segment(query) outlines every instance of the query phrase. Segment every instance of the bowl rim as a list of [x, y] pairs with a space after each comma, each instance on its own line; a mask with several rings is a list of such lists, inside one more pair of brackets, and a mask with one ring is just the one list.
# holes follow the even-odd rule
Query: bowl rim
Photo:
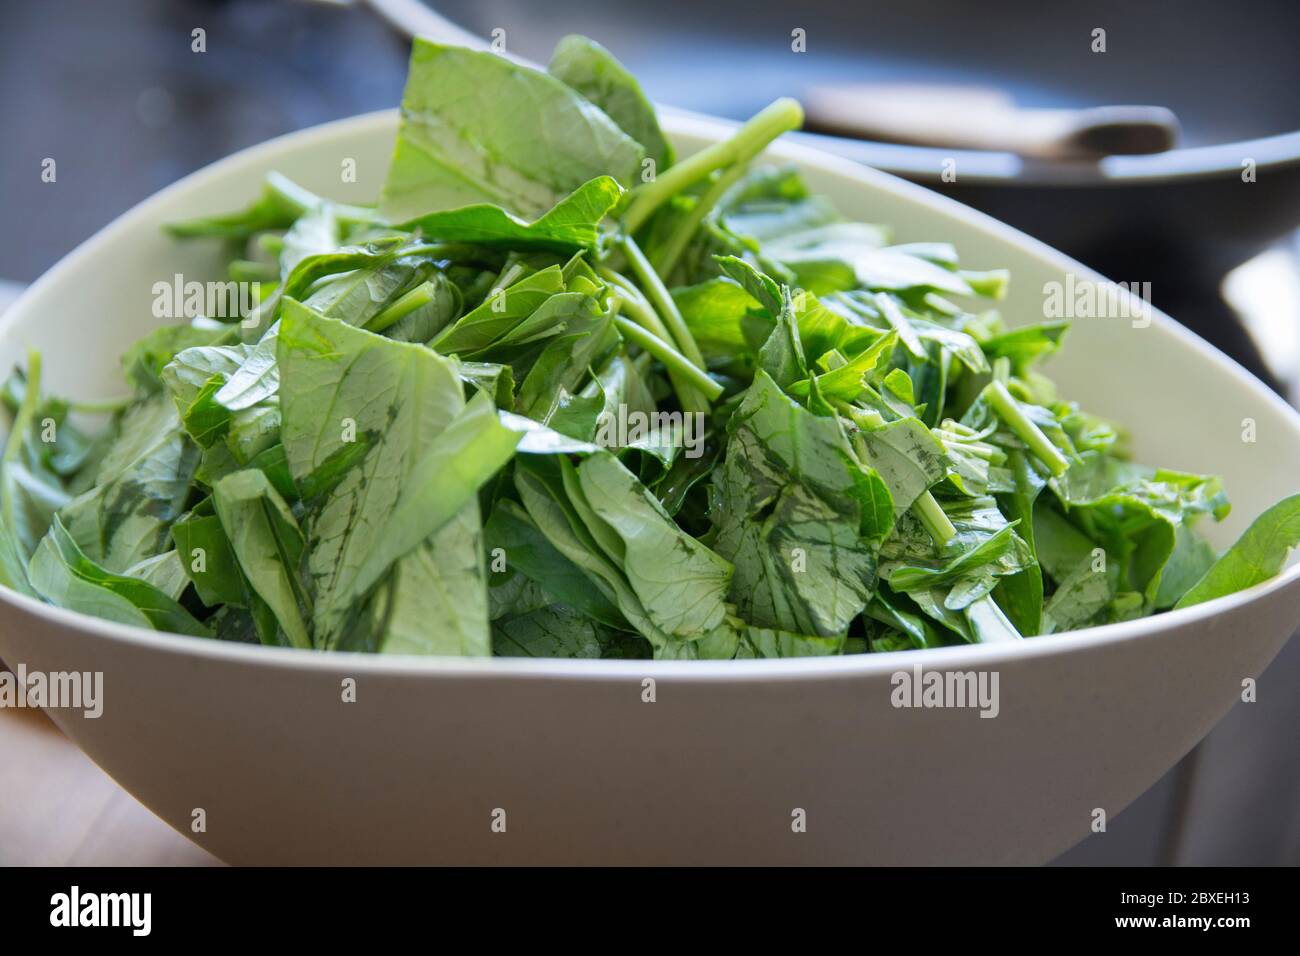
[[[571, 659], [555, 658], [479, 658], [312, 651], [239, 643], [161, 632], [105, 620], [60, 608], [0, 585], [0, 601], [56, 627], [87, 633], [141, 650], [205, 659], [233, 665], [258, 664], [272, 668], [417, 678], [440, 675], [489, 679], [542, 677], [571, 679], [668, 678], [716, 682], [862, 678], [913, 669], [942, 670], [995, 666], [1039, 657], [1084, 651], [1130, 640], [1158, 638], [1186, 626], [1232, 613], [1300, 582], [1299, 561], [1270, 580], [1212, 601], [1139, 619], [1019, 641], [824, 657], [708, 661]], [[219, 177], [235, 167], [347, 135], [393, 134], [399, 110], [387, 109], [334, 121], [285, 134], [238, 151], [187, 175], [124, 212], [62, 258], [17, 298], [0, 318], [0, 338], [9, 334], [26, 304], [62, 276], [175, 195]], [[778, 142], [767, 152], [769, 156], [858, 180], [938, 211], [996, 239], [1010, 243], [1054, 269], [1062, 268], [1094, 281], [1102, 278], [1097, 272], [1012, 227], [949, 198], [895, 176], [796, 142]], [[1281, 413], [1300, 436], [1300, 414], [1238, 364], [1154, 307], [1151, 320], [1236, 376], [1240, 385]], [[668, 134], [712, 141], [726, 135], [734, 124], [676, 111], [663, 117]]]

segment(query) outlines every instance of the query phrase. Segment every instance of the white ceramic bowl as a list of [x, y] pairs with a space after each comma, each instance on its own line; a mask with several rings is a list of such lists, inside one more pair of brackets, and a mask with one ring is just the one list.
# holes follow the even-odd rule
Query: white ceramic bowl
[[[72, 614], [5, 591], [0, 597], [0, 658], [39, 671], [103, 671], [103, 717], [54, 710], [54, 720], [104, 769], [159, 816], [224, 860], [240, 863], [396, 862], [481, 863], [1035, 863], [1047, 861], [1089, 834], [1096, 807], [1113, 817], [1201, 739], [1237, 699], [1243, 679], [1260, 675], [1300, 620], [1300, 570], [1293, 566], [1277, 579], [1232, 597], [1155, 618], [1018, 643], [814, 660], [718, 662], [408, 659], [267, 649], [142, 631]], [[178, 272], [202, 279], [217, 268], [212, 246], [174, 243], [160, 232], [162, 222], [231, 208], [257, 194], [263, 173], [276, 169], [325, 194], [353, 202], [378, 192], [395, 132], [394, 112], [309, 129], [244, 151], [180, 182], [121, 217], [57, 265], [9, 310], [0, 326], [0, 366], [10, 367], [29, 343], [44, 351], [49, 389], [86, 398], [122, 391], [117, 354], [152, 327], [151, 285]], [[1300, 417], [1237, 365], [1159, 314], [1147, 329], [1116, 319], [1079, 321], [1049, 370], [1066, 396], [1130, 426], [1141, 460], [1224, 476], [1236, 510], [1213, 537], [1228, 544], [1260, 510], [1300, 485]], [[1042, 316], [1044, 283], [1089, 271], [1006, 226], [902, 181], [806, 149], [777, 146], [772, 155], [796, 163], [847, 215], [894, 224], [899, 240], [952, 240], [970, 268], [1010, 267], [1014, 281], [1004, 313], [1017, 324]], [[987, 720], [972, 710], [893, 708], [891, 674], [921, 664], [930, 669], [992, 670], [1000, 676], [1000, 714]], [[724, 126], [674, 118], [669, 131], [686, 152], [725, 133]], [[342, 159], [356, 159], [359, 184], [338, 183]], [[356, 678], [357, 702], [342, 703], [343, 679]], [[1256, 421], [1257, 442], [1241, 441], [1245, 418]], [[191, 832], [197, 808], [205, 810], [206, 832]], [[654, 703], [642, 701], [647, 679], [655, 681]], [[791, 825], [804, 810], [805, 833]]]

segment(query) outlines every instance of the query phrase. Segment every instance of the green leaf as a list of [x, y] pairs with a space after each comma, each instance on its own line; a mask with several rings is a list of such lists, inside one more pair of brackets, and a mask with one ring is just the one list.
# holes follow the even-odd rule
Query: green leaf
[[[931, 591], [937, 588], [956, 584], [971, 575], [986, 570], [995, 575], [1016, 573], [1024, 568], [1029, 556], [1023, 542], [1013, 532], [1013, 525], [1009, 523], [974, 547], [964, 551], [945, 563], [935, 566], [901, 565], [881, 569], [892, 588], [898, 591]], [[947, 606], [957, 608], [952, 602], [945, 602]]]
[[728, 444], [723, 463], [713, 475], [715, 550], [736, 565], [730, 596], [746, 622], [796, 633], [824, 636], [841, 634], [868, 603], [875, 585], [876, 548], [894, 522], [890, 493], [877, 472], [858, 463], [836, 419], [817, 417], [788, 398], [761, 370], [730, 422]]
[[[595, 300], [588, 299], [584, 310], [575, 312], [567, 321], [563, 333], [550, 338], [532, 365], [519, 388], [516, 411], [533, 418], [550, 421], [550, 414], [558, 403], [563, 404], [588, 380], [589, 369], [600, 366], [619, 345], [620, 340], [611, 317], [599, 311]], [[604, 406], [603, 397], [592, 396], [594, 411], [598, 413]]]
[[357, 598], [381, 578], [391, 564], [414, 549], [462, 511], [466, 503], [474, 501], [478, 489], [512, 457], [520, 436], [500, 423], [495, 408], [486, 396], [478, 395], [430, 441], [427, 450], [411, 467], [398, 498], [379, 529], [373, 546], [358, 567], [345, 590], [335, 596], [338, 601]]
[[562, 38], [556, 46], [547, 71], [598, 106], [629, 136], [644, 147], [646, 156], [654, 161], [659, 170], [665, 169], [672, 163], [673, 155], [671, 145], [661, 131], [653, 108], [634, 77], [611, 53], [594, 40], [578, 35], [569, 35]]
[[896, 517], [911, 508], [919, 496], [943, 478], [944, 472], [944, 447], [917, 418], [905, 418], [860, 433], [865, 452], [865, 462], [875, 469], [889, 489]]
[[417, 39], [413, 43], [397, 144], [382, 194], [381, 209], [389, 221], [402, 222], [442, 209], [486, 201], [521, 216], [539, 215], [582, 184], [606, 175], [629, 187], [639, 173], [644, 150], [595, 105], [552, 76], [516, 65], [503, 57]]
[[1154, 603], [1157, 610], [1166, 610], [1175, 606], [1185, 593], [1203, 577], [1214, 564], [1218, 556], [1215, 548], [1194, 529], [1181, 523], [1177, 529], [1174, 549], [1162, 570], [1159, 587]]
[[889, 649], [900, 649], [904, 647], [923, 648], [941, 646], [946, 643], [944, 632], [924, 616], [915, 612], [915, 607], [905, 595], [895, 593], [886, 584], [882, 584], [866, 608], [866, 616], [897, 631], [902, 639]]
[[510, 409], [514, 407], [514, 381], [511, 367], [499, 364], [459, 361], [456, 366], [462, 382], [473, 386], [478, 393], [487, 394], [499, 408]]
[[242, 209], [233, 213], [192, 219], [167, 224], [164, 228], [171, 235], [177, 238], [196, 238], [205, 237], [244, 241], [260, 232], [277, 229], [287, 229], [302, 211], [285, 203], [277, 192], [267, 186], [259, 197]]
[[515, 485], [530, 518], [553, 546], [582, 571], [608, 601], [616, 606], [624, 618], [653, 645], [657, 654], [674, 641], [654, 624], [618, 565], [610, 559], [595, 539], [566, 493], [558, 462], [547, 456], [535, 456], [517, 461], [515, 472]]
[[714, 258], [725, 275], [738, 284], [745, 292], [774, 318], [781, 313], [785, 305], [785, 299], [778, 283], [755, 268], [749, 263], [735, 256], [715, 256]]
[[1154, 602], [1162, 570], [1173, 551], [1177, 527], [1208, 514], [1219, 520], [1229, 509], [1218, 478], [1160, 469], [1148, 469], [1093, 452], [1085, 452], [1053, 486], [1071, 521], [1124, 564], [1120, 590], [1138, 591]]
[[[282, 439], [290, 472], [303, 493], [314, 500], [305, 526], [309, 536], [308, 572], [314, 599], [313, 629], [318, 646], [333, 647], [341, 639], [350, 613], [396, 559], [410, 552], [473, 499], [479, 485], [508, 458], [517, 437], [497, 425], [491, 403], [484, 399], [457, 423], [466, 406], [455, 363], [420, 345], [395, 342], [319, 315], [289, 298], [284, 304], [278, 352], [282, 383]], [[413, 555], [404, 580], [390, 597], [403, 609], [406, 595], [422, 581], [429, 583], [436, 571], [425, 558]], [[486, 597], [483, 591], [481, 635], [486, 642]], [[457, 558], [456, 572], [463, 579], [469, 564]], [[485, 587], [480, 574], [474, 594]]]
[[113, 573], [121, 574], [130, 566], [170, 548], [170, 525], [182, 513], [199, 459], [199, 451], [182, 429], [174, 408], [167, 398], [159, 394], [136, 406], [124, 416], [120, 439], [108, 451], [100, 465], [95, 486], [72, 500], [59, 513], [72, 538], [90, 559]]
[[595, 539], [602, 542], [608, 557], [619, 565], [645, 611], [657, 627], [679, 639], [701, 634], [721, 624], [725, 611], [725, 600], [732, 574], [732, 564], [680, 529], [659, 503], [612, 454], [605, 452], [592, 455], [575, 468], [576, 485], [566, 481], [566, 490]]
[[237, 463], [246, 464], [257, 454], [277, 442], [280, 420], [278, 404], [279, 370], [275, 360], [277, 327], [273, 326], [255, 346], [243, 344], [189, 348], [179, 353], [162, 371], [162, 382], [181, 416], [186, 431], [195, 442], [207, 450], [224, 440]]
[[1034, 504], [1047, 481], [1034, 468], [1027, 454], [1017, 448], [1007, 453], [1015, 484], [1014, 491], [1000, 499], [1003, 512], [1011, 519], [1017, 521], [1018, 532], [1029, 548], [1032, 560], [1023, 570], [1000, 581], [994, 593], [995, 598], [1020, 633], [1027, 636], [1040, 633], [1043, 604], [1043, 586], [1042, 571], [1038, 561], [1034, 517]]
[[[447, 328], [429, 344], [443, 355], [477, 356], [518, 328], [565, 288], [563, 275], [559, 266], [550, 266], [494, 293], [480, 305]], [[574, 295], [565, 304], [570, 306], [570, 311], [590, 311], [589, 297]]]
[[1106, 610], [1116, 598], [1119, 576], [1118, 567], [1110, 563], [1101, 571], [1089, 556], [1064, 574], [1042, 611], [1042, 620], [1045, 633], [1056, 633], [1083, 628], [1106, 622]]
[[208, 631], [174, 600], [148, 582], [134, 577], [112, 574], [88, 558], [56, 517], [49, 532], [42, 541], [28, 567], [28, 577], [34, 590], [50, 603], [79, 612], [130, 625], [197, 636], [209, 636]]
[[1280, 571], [1289, 551], [1300, 542], [1300, 495], [1293, 495], [1282, 500], [1259, 515], [1246, 531], [1178, 601], [1176, 608], [1187, 607], [1246, 589], [1276, 576]]
[[340, 225], [332, 203], [323, 202], [297, 219], [284, 235], [279, 258], [281, 278], [287, 277], [298, 263], [310, 256], [331, 253], [340, 243]]
[[387, 332], [401, 317], [386, 317], [381, 323], [380, 316], [397, 303], [406, 291], [422, 285], [427, 281], [433, 282], [430, 299], [444, 323], [453, 320], [460, 310], [461, 302], [459, 291], [440, 273], [435, 271], [435, 264], [425, 259], [413, 256], [393, 257], [384, 255], [364, 263], [359, 268], [330, 275], [303, 290], [301, 301], [316, 311], [349, 324]]
[[184, 570], [194, 585], [199, 597], [208, 608], [226, 605], [245, 607], [248, 603], [245, 591], [245, 582], [225, 531], [213, 508], [211, 499], [205, 499], [204, 503], [172, 526], [172, 536]]
[[313, 643], [306, 622], [311, 617], [311, 603], [301, 577], [301, 566], [305, 543], [303, 535], [289, 508], [260, 470], [244, 470], [220, 479], [212, 490], [214, 507], [245, 580], [271, 610], [291, 645], [308, 649]]
[[[760, 245], [841, 220], [827, 197], [811, 195], [798, 169], [792, 166], [779, 167], [759, 166], [750, 170], [725, 198], [720, 207], [723, 220], [730, 231]], [[885, 233], [878, 227], [862, 227], [875, 230], [878, 244], [883, 244]]]
[[[716, 277], [694, 285], [672, 289], [674, 301], [704, 357], [710, 365], [722, 364], [740, 357], [747, 351], [757, 351], [745, 334], [745, 322], [748, 315], [759, 307], [758, 301], [737, 282], [727, 277]], [[759, 327], [764, 336], [769, 334], [771, 320], [764, 319]]]
[[1005, 357], [1009, 359], [1016, 374], [1023, 376], [1032, 364], [1056, 351], [1069, 327], [1069, 321], [1051, 321], [1020, 327], [983, 340], [982, 350], [990, 358]]
[[[897, 332], [890, 332], [844, 363], [816, 377], [817, 389], [823, 396], [851, 401], [857, 400], [868, 387], [883, 378], [898, 340]], [[799, 397], [805, 396], [810, 391], [810, 383], [803, 381], [794, 384], [790, 389], [791, 393]]]
[[743, 635], [755, 656], [766, 658], [783, 658], [832, 655], [840, 653], [844, 643], [843, 638], [802, 635], [765, 628], [749, 627]]
[[187, 349], [209, 345], [227, 333], [220, 327], [214, 328], [185, 324], [159, 328], [133, 344], [123, 355], [121, 361], [126, 379], [142, 394], [150, 394], [159, 391], [163, 386], [162, 374], [165, 366], [174, 359], [177, 354]]
[[490, 554], [500, 549], [506, 563], [506, 572], [517, 571], [538, 584], [558, 601], [610, 627], [626, 627], [626, 621], [611, 600], [593, 584], [587, 575], [553, 546], [522, 506], [507, 499], [497, 502], [484, 529], [486, 548]]
[[172, 550], [145, 559], [127, 569], [123, 576], [136, 578], [153, 586], [173, 600], [178, 600], [189, 585], [190, 581], [176, 551]]
[[595, 249], [600, 238], [598, 226], [618, 203], [625, 190], [611, 176], [601, 176], [584, 183], [533, 222], [527, 222], [492, 204], [477, 204], [454, 209], [428, 213], [403, 223], [401, 228], [419, 233], [429, 239], [503, 246], [512, 250], [542, 249], [563, 253]]
[[378, 587], [365, 610], [364, 621], [344, 635], [338, 647], [342, 650], [364, 650], [381, 653], [429, 656], [487, 656], [492, 652], [479, 506], [472, 498], [453, 518], [411, 552], [396, 562], [389, 577]]
[[493, 624], [493, 654], [504, 657], [599, 658], [616, 658], [637, 659], [650, 657], [651, 647], [640, 637], [611, 629], [558, 602]]
[[959, 274], [916, 254], [916, 249], [907, 246], [880, 247], [881, 235], [877, 229], [854, 223], [832, 223], [765, 243], [764, 253], [793, 271], [798, 285], [817, 295], [856, 288], [891, 292], [932, 291], [960, 295], [974, 295], [971, 285]]
[[759, 351], [758, 363], [761, 368], [775, 383], [783, 388], [790, 388], [808, 375], [806, 359], [800, 341], [798, 327], [794, 318], [794, 309], [789, 290], [783, 287], [781, 291], [781, 305], [776, 314], [776, 324], [769, 337]]

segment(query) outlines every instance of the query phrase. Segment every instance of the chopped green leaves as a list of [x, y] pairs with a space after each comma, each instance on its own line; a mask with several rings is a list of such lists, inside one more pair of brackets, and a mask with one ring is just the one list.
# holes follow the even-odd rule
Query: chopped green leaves
[[207, 636], [207, 630], [173, 599], [153, 585], [136, 577], [113, 574], [87, 557], [56, 516], [50, 529], [33, 556], [27, 572], [32, 588], [48, 602], [86, 614], [134, 626], [197, 636]]
[[648, 157], [661, 169], [670, 166], [673, 159], [672, 147], [660, 129], [654, 110], [635, 79], [603, 46], [588, 38], [570, 34], [557, 43], [547, 71], [598, 106], [631, 138], [642, 145]]
[[1177, 607], [1187, 607], [1248, 588], [1267, 580], [1279, 573], [1289, 551], [1300, 543], [1300, 496], [1290, 496], [1277, 503], [1260, 515], [1234, 545], [1230, 547], [1178, 601]]
[[624, 132], [603, 110], [555, 77], [517, 66], [502, 57], [441, 45], [418, 37], [413, 44], [398, 140], [382, 195], [381, 210], [390, 221], [401, 222], [441, 210], [485, 201], [520, 216], [538, 216], [582, 184], [606, 175], [629, 187], [638, 175], [645, 148]]
[[624, 191], [617, 181], [609, 176], [599, 176], [581, 185], [533, 222], [525, 222], [498, 206], [490, 204], [478, 204], [451, 210], [431, 212], [403, 223], [402, 228], [417, 232], [431, 240], [471, 243], [520, 250], [544, 249], [559, 252], [572, 252], [580, 249], [595, 250], [599, 239], [598, 226], [617, 204]]
[[495, 55], [415, 40], [395, 151], [377, 208], [338, 203], [272, 173], [245, 209], [170, 226], [173, 236], [225, 239], [230, 279], [262, 283], [238, 326], [201, 318], [152, 331], [121, 358], [129, 399], [81, 404], [42, 394], [39, 354], [0, 391], [14, 422], [0, 462], [0, 583], [60, 606], [141, 627], [293, 648], [427, 656], [703, 659], [803, 657], [1018, 640], [1130, 619], [1227, 595], [1273, 577], [1300, 536], [1300, 495], [1269, 509], [1218, 559], [1197, 526], [1228, 514], [1219, 479], [1130, 463], [1121, 429], [1061, 399], [1036, 365], [1062, 345], [1065, 322], [1007, 325], [989, 306], [1006, 293], [1005, 271], [965, 268], [950, 242], [892, 243], [887, 227], [846, 220], [793, 169], [764, 166], [759, 153], [803, 117], [797, 102], [779, 99], [726, 138], [678, 161], [637, 81], [598, 43], [571, 35], [560, 42], [545, 74]]

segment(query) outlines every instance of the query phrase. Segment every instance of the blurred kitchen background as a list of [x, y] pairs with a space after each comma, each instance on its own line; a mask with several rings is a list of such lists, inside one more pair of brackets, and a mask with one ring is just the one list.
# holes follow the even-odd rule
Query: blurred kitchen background
[[[1242, 5], [1185, 0], [1064, 5], [1011, 0], [994, 5], [957, 0], [910, 0], [906, 3], [754, 0], [624, 2], [579, 0], [429, 0], [441, 15], [479, 37], [500, 37], [510, 53], [545, 63], [556, 39], [573, 31], [593, 36], [622, 58], [657, 103], [742, 120], [779, 95], [797, 96], [809, 107], [809, 138], [826, 148], [912, 179], [990, 212], [1120, 281], [1150, 283], [1154, 303], [1217, 345], [1294, 402], [1300, 395], [1300, 63], [1294, 54], [1300, 3], [1278, 0]], [[107, 222], [164, 186], [223, 156], [282, 133], [399, 103], [409, 43], [390, 23], [420, 11], [417, 0], [6, 0], [0, 32], [0, 178], [0, 306]], [[1078, 864], [1295, 864], [1300, 862], [1300, 642], [1293, 641], [1259, 682], [1259, 703], [1239, 704], [1211, 736], [1133, 806], [1058, 862]], [[0, 786], [0, 834], [23, 832], [28, 862], [199, 862], [202, 858], [107, 780], [50, 728], [0, 710], [0, 760], [25, 768]], [[925, 126], [902, 131], [880, 106], [891, 100], [881, 84], [909, 84]], [[40, 181], [43, 158], [57, 158], [58, 189]], [[89, 815], [102, 824], [90, 844], [75, 837]], [[1149, 107], [1120, 117], [1085, 110], [1130, 105]], [[54, 799], [73, 779], [87, 798]], [[206, 53], [191, 52], [194, 29], [205, 31]], [[1021, 109], [1067, 110], [1047, 118]], [[958, 119], [968, 138], [953, 142]]]

